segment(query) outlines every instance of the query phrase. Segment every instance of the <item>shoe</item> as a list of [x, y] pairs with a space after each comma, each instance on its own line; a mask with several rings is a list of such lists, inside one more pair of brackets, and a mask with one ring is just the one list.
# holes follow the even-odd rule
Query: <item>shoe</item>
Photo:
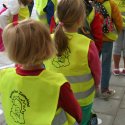
[[113, 89], [110, 89], [104, 92], [102, 92], [101, 97], [105, 99], [109, 99], [110, 97], [115, 96], [113, 95], [117, 92]]
[[121, 75], [125, 75], [125, 70], [124, 68], [121, 72]]
[[98, 125], [98, 122], [97, 115], [93, 113], [92, 112], [89, 125]]
[[113, 75], [117, 76], [120, 75], [120, 70], [119, 69], [115, 69], [112, 71]]

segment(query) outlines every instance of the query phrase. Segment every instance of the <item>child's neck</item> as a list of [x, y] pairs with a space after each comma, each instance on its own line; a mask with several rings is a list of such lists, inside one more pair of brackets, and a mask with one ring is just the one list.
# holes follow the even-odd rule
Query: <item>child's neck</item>
[[64, 31], [66, 32], [73, 33], [78, 31], [78, 26], [75, 25], [69, 28], [65, 28], [64, 26]]
[[43, 64], [39, 64], [35, 65], [22, 65], [21, 68], [25, 70], [34, 70], [43, 69], [44, 68]]

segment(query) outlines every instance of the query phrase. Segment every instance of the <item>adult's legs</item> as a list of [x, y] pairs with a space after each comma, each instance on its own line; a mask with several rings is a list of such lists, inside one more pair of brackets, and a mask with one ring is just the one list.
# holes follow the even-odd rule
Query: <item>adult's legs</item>
[[123, 46], [124, 30], [123, 29], [119, 35], [118, 39], [115, 41], [113, 45], [114, 45], [113, 48], [114, 48], [113, 51], [114, 67], [114, 73], [117, 72], [115, 73], [119, 72], [120, 74], [119, 69], [119, 65], [121, 57], [121, 54]]
[[103, 43], [102, 52], [102, 71], [101, 86], [101, 92], [104, 92], [108, 90], [109, 88], [109, 83], [111, 75], [111, 62], [112, 54], [113, 42], [105, 42]]

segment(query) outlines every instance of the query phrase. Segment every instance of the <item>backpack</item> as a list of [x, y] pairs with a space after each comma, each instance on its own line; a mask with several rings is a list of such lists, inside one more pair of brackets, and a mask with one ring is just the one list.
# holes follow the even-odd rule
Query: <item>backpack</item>
[[108, 0], [104, 0], [104, 2], [103, 3], [95, 1], [95, 8], [96, 12], [101, 14], [103, 16], [104, 20], [103, 25], [103, 30], [102, 28], [103, 32], [103, 33], [107, 33], [112, 32], [115, 30], [114, 27], [113, 22], [109, 14], [108, 13], [107, 9], [106, 9], [103, 4], [105, 1], [109, 1]]

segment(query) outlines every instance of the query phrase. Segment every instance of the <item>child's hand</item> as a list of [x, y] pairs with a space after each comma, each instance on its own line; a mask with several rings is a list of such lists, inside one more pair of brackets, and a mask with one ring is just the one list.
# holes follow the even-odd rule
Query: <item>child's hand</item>
[[96, 87], [95, 90], [95, 97], [99, 97], [100, 96], [100, 92], [99, 87]]

